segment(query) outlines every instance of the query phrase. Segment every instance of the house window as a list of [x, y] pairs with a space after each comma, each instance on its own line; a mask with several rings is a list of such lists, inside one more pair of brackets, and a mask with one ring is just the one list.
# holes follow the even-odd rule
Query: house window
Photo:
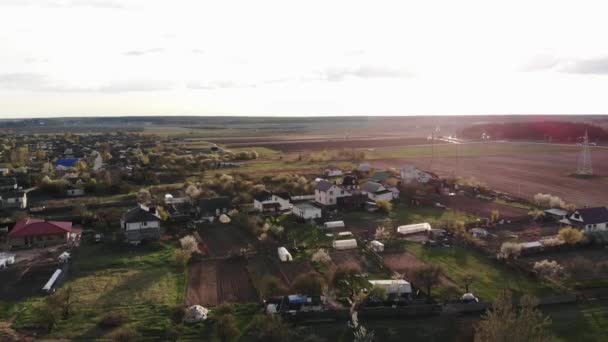
[[333, 191], [330, 191], [329, 194], [332, 195], [333, 195]]
[[345, 194], [344, 193], [344, 190], [341, 190], [341, 195]]
[[141, 225], [145, 227], [146, 225], [147, 227], [147, 222], [142, 222]]

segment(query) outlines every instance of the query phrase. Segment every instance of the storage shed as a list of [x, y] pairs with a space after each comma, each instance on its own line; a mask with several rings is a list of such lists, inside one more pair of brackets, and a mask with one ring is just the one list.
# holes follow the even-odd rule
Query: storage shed
[[419, 223], [417, 224], [405, 225], [397, 227], [397, 232], [403, 235], [415, 234], [418, 233], [427, 232], [431, 230], [431, 225], [428, 223]]
[[325, 222], [323, 226], [324, 229], [336, 229], [345, 228], [345, 224], [344, 221], [328, 221], [330, 222]]
[[346, 240], [335, 240], [333, 243], [333, 247], [336, 249], [341, 250], [357, 248], [357, 241], [354, 239], [348, 239]]
[[412, 293], [412, 289], [410, 283], [402, 279], [388, 279], [386, 280], [371, 280], [369, 281], [373, 286], [382, 288], [386, 290], [387, 294], [395, 294], [399, 295], [404, 294], [408, 294]]

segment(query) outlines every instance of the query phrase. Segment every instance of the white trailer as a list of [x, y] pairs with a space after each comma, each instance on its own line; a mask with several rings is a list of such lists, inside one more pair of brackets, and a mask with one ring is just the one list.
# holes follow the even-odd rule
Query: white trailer
[[431, 230], [431, 225], [428, 223], [419, 223], [417, 224], [405, 225], [397, 227], [397, 232], [403, 235], [407, 235], [425, 232], [427, 232]]
[[343, 231], [345, 232], [340, 232], [337, 234], [339, 238], [342, 238], [349, 237], [353, 236], [352, 232], [348, 231]]
[[282, 262], [292, 261], [293, 259], [291, 255], [288, 250], [284, 247], [280, 247], [277, 249], [279, 258]]
[[349, 239], [345, 240], [336, 240], [332, 243], [334, 248], [339, 250], [352, 249], [357, 248], [357, 241], [354, 239]]
[[345, 223], [342, 221], [328, 221], [330, 222], [325, 222], [323, 228], [326, 229], [338, 229], [345, 228]]
[[62, 271], [61, 269], [57, 269], [53, 274], [51, 277], [44, 286], [42, 290], [48, 293], [49, 293], [53, 291], [53, 287], [55, 284]]
[[390, 279], [385, 280], [371, 280], [369, 281], [373, 286], [382, 288], [386, 290], [387, 294], [395, 294], [399, 295], [412, 293], [412, 289], [410, 283], [402, 279], [395, 279], [397, 280]]

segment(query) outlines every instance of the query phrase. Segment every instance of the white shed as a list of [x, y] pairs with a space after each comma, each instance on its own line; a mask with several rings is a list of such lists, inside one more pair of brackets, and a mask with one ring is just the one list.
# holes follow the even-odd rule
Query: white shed
[[427, 232], [431, 230], [431, 225], [428, 223], [419, 223], [417, 224], [405, 225], [397, 227], [397, 232], [403, 235], [416, 234], [416, 233]]
[[375, 240], [374, 240], [370, 242], [370, 247], [373, 251], [378, 252], [383, 252], [384, 250], [384, 244], [379, 241]]
[[333, 247], [338, 250], [351, 249], [357, 248], [357, 241], [354, 239], [348, 239], [346, 240], [335, 240], [333, 243]]
[[279, 259], [284, 262], [291, 261], [294, 259], [292, 257], [288, 250], [284, 247], [280, 247], [277, 249], [278, 253]]
[[345, 223], [342, 221], [328, 221], [330, 222], [325, 222], [323, 227], [325, 228], [323, 229], [334, 229], [345, 228]]
[[373, 286], [382, 288], [386, 290], [387, 294], [399, 294], [397, 295], [412, 293], [412, 289], [410, 283], [402, 279], [388, 279], [386, 280], [371, 280], [369, 281]]

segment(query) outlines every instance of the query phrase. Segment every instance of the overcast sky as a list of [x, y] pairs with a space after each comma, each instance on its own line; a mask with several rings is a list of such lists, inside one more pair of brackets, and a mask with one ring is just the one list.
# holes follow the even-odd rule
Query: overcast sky
[[124, 115], [368, 115], [545, 113], [549, 114], [608, 113], [608, 26], [606, 1], [513, 0], [505, 1], [336, 1], [308, 1], [98, 0], [0, 0], [0, 117]]

